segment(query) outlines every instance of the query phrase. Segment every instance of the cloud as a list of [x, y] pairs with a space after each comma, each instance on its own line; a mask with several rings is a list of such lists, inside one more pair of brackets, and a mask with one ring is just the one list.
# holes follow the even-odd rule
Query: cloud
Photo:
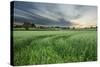
[[[76, 19], [73, 19], [71, 20], [73, 22], [73, 25], [75, 23], [79, 24], [79, 25], [83, 25], [83, 26], [96, 26], [97, 25], [97, 7], [88, 7], [83, 9], [85, 11], [82, 16]], [[86, 10], [86, 11], [85, 10]]]
[[91, 6], [75, 5], [71, 5], [67, 4], [69, 5], [63, 4], [54, 4], [42, 3], [28, 2], [18, 1], [14, 1], [14, 15], [15, 21], [21, 22], [28, 21], [26, 22], [31, 22], [37, 24], [47, 25], [52, 26], [52, 25], [67, 26], [73, 26], [76, 22], [80, 24], [84, 24], [82, 23], [87, 24], [85, 23], [89, 24], [88, 23], [94, 24], [92, 23], [96, 24], [97, 18], [97, 8], [95, 6]]

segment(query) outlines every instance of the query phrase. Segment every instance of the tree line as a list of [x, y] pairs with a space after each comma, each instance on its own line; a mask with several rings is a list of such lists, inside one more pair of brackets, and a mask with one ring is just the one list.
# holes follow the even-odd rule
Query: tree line
[[[67, 27], [69, 26], [64, 27], [58, 26], [50, 26], [52, 27], [48, 26], [50, 27], [46, 26], [40, 26], [42, 25], [38, 26], [37, 26], [33, 23], [24, 22], [22, 25], [14, 25], [14, 28], [25, 28], [25, 30], [29, 30], [29, 28], [36, 28], [45, 29], [49, 28], [50, 30], [50, 28], [55, 29], [64, 29], [62, 30], [66, 29], [64, 30], [69, 29], [73, 29], [73, 30], [78, 28], [72, 27]], [[83, 28], [86, 29], [97, 29], [97, 26], [94, 27], [92, 26], [88, 28]]]

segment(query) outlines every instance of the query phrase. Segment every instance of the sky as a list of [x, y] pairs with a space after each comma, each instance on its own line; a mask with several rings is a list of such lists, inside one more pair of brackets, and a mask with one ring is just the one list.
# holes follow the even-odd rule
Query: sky
[[14, 14], [12, 14], [14, 18], [14, 22], [22, 23], [25, 22], [29, 22], [39, 25], [54, 26], [63, 26], [76, 27], [81, 28], [95, 26], [97, 25], [97, 8], [96, 6], [80, 5], [64, 4], [48, 3], [31, 2], [18, 1], [14, 1]]

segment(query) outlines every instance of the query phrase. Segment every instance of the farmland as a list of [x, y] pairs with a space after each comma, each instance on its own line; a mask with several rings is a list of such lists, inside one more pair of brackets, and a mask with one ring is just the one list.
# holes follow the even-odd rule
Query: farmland
[[13, 31], [14, 45], [13, 43], [14, 57], [14, 65], [21, 65], [38, 64], [47, 64], [62, 63], [77, 62], [92, 61], [96, 61], [97, 59], [97, 34], [95, 30], [93, 31]]

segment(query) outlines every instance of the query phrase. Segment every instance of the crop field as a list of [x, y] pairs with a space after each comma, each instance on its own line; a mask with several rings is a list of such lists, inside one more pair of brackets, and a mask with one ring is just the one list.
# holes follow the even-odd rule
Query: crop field
[[64, 63], [77, 62], [92, 61], [96, 61], [97, 59], [97, 32], [95, 31], [13, 31], [14, 45], [13, 43], [14, 59], [14, 65], [21, 65], [38, 64], [47, 64]]

